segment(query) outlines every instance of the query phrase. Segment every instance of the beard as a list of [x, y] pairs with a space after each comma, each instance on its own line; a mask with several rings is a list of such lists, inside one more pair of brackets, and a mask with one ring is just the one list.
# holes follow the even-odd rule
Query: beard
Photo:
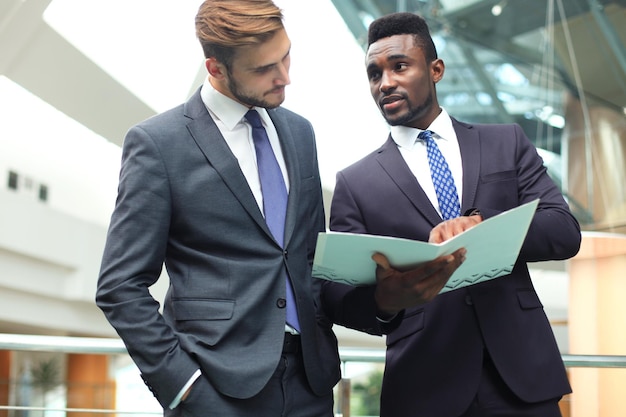
[[248, 105], [263, 108], [270, 109], [278, 107], [283, 102], [284, 98], [277, 103], [273, 103], [268, 101], [261, 97], [255, 95], [251, 95], [243, 91], [238, 82], [231, 76], [229, 76], [228, 81], [228, 87], [231, 93], [239, 102], [244, 103]]
[[382, 107], [379, 107], [383, 116], [388, 124], [392, 126], [402, 125], [405, 126], [412, 126], [413, 121], [417, 120], [429, 111], [434, 101], [432, 92], [431, 91], [424, 101], [415, 108], [404, 94], [404, 99], [408, 106], [408, 110], [407, 111], [396, 116], [390, 115], [385, 113]]

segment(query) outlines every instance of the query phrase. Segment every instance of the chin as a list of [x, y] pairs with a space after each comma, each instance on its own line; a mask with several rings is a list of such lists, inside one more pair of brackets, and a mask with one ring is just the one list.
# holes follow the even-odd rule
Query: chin
[[403, 121], [401, 118], [397, 117], [391, 117], [384, 115], [384, 117], [387, 123], [391, 126], [401, 125]]
[[389, 125], [394, 126], [399, 124], [401, 118], [402, 120], [402, 115], [394, 114], [390, 114], [380, 109], [381, 113], [381, 114], [385, 120]]
[[283, 96], [277, 97], [264, 97], [264, 100], [261, 100], [257, 103], [262, 104], [260, 107], [268, 108], [266, 109], [271, 109], [275, 108], [279, 106], [283, 103], [285, 98], [284, 95]]

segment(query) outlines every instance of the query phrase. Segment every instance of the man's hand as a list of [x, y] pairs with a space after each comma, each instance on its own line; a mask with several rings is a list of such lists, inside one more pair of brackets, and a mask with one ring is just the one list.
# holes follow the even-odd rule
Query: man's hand
[[391, 267], [386, 256], [380, 253], [375, 253], [371, 258], [377, 263], [376, 274], [377, 285], [375, 297], [379, 312], [384, 316], [391, 317], [406, 308], [426, 303], [434, 298], [445, 285], [449, 278], [465, 259], [466, 250], [462, 248], [449, 255], [444, 255], [432, 261], [427, 262], [413, 269], [402, 271], [397, 270]]
[[481, 215], [474, 215], [470, 216], [464, 216], [445, 221], [440, 223], [431, 230], [429, 237], [429, 243], [441, 243], [449, 239], [482, 222], [482, 218]]

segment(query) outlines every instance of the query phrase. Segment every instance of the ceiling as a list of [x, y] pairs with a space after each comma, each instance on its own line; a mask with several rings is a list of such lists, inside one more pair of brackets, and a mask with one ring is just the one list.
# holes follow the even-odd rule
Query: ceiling
[[[613, 109], [620, 115], [626, 111], [626, 0], [330, 0], [348, 29], [364, 50], [368, 24], [376, 17], [396, 11], [411, 11], [423, 15], [428, 21], [440, 55], [446, 63], [446, 75], [438, 85], [438, 101], [455, 117], [468, 122], [519, 123], [541, 152], [555, 181], [560, 181], [562, 165], [559, 159], [567, 96], [583, 98], [585, 103]], [[202, 82], [205, 72], [191, 22], [200, 1], [108, 0], [1, 0], [0, 5], [0, 74], [108, 141], [120, 145], [129, 126], [184, 100]], [[305, 112], [316, 125], [322, 157], [327, 163], [335, 154], [343, 160], [328, 166], [329, 178], [362, 148], [371, 149], [363, 141], [372, 133], [358, 134], [352, 125], [349, 134], [337, 134], [346, 124], [343, 112], [324, 112], [329, 93], [339, 91], [353, 101], [372, 103], [345, 88], [358, 77], [336, 77], [327, 66], [306, 78], [316, 80], [299, 86], [318, 85], [300, 96], [313, 103], [311, 93], [322, 93], [323, 101]], [[321, 18], [310, 8], [308, 21], [299, 24], [310, 39], [311, 57], [300, 57], [298, 62], [324, 54], [325, 61], [334, 62], [343, 58], [346, 72], [351, 61], [346, 47], [337, 42], [333, 50], [322, 36], [335, 34], [342, 22], [332, 20], [329, 11]], [[313, 36], [323, 18], [334, 29]], [[335, 116], [339, 119], [328, 135], [323, 125]], [[280, 0], [285, 9], [302, 7], [294, 0]], [[590, 218], [590, 214], [582, 209], [578, 218]], [[347, 142], [351, 136], [360, 141], [358, 146]], [[330, 75], [330, 81], [321, 80], [320, 72]], [[316, 69], [319, 59], [305, 66]], [[150, 10], [150, 18], [144, 18], [146, 9]]]
[[[440, 0], [331, 0], [335, 7], [358, 42], [365, 48], [367, 26], [372, 19], [394, 11], [408, 11], [420, 13], [428, 20], [440, 54], [446, 63], [446, 75], [438, 85], [439, 102], [452, 114], [462, 120], [478, 122], [517, 122], [522, 126], [538, 147], [560, 153], [559, 137], [562, 126], [564, 91], [622, 112], [626, 104], [626, 0]], [[70, 0], [3, 0], [0, 4], [0, 72], [15, 82], [103, 137], [120, 144], [128, 126], [159, 111], [117, 80], [91, 57], [84, 53], [64, 37], [43, 18], [48, 6], [60, 5], [66, 9], [83, 7], [81, 18], [86, 17], [83, 33], [87, 35], [91, 24], [97, 30], [110, 31], [105, 38], [110, 43], [116, 32], [110, 24], [89, 20], [88, 10], [101, 2], [87, 3]], [[184, 63], [194, 71], [188, 83], [194, 89], [204, 74], [199, 65]], [[118, 10], [131, 7], [120, 0], [115, 0], [120, 6], [107, 8], [117, 10], [116, 23], [123, 22], [124, 13]], [[197, 4], [170, 2], [170, 14]], [[146, 36], [135, 50], [138, 54], [151, 42]]]
[[452, 114], [462, 120], [477, 122], [498, 123], [516, 122], [522, 125], [527, 133], [538, 132], [535, 136], [528, 134], [538, 147], [560, 153], [560, 132], [563, 125], [563, 93], [567, 92], [576, 97], [584, 95], [587, 101], [616, 109], [622, 113], [626, 105], [626, 0], [523, 0], [440, 0], [332, 0], [358, 42], [365, 48], [369, 21], [382, 15], [398, 11], [407, 11], [421, 14], [428, 22], [440, 55], [446, 64], [446, 74], [438, 86], [439, 102]]
[[[180, 14], [186, 13], [185, 17], [194, 16], [198, 2], [162, 2], [152, 7], [152, 19], [138, 20], [151, 5], [149, 0], [137, 0], [127, 3], [121, 0], [100, 1], [56, 0], [1, 0], [0, 5], [0, 73], [63, 113], [102, 137], [120, 146], [129, 127], [163, 109], [157, 109], [136, 91], [136, 86], [146, 75], [146, 68], [152, 67], [154, 72], [159, 72], [166, 64], [165, 60], [179, 62], [180, 67], [191, 68], [191, 76], [183, 82], [191, 88], [201, 84], [197, 80], [201, 75], [201, 52], [194, 37], [192, 20], [182, 27], [190, 29], [190, 42], [180, 41], [182, 29], [173, 26]], [[153, 94], [166, 95], [168, 85], [156, 87], [153, 83], [144, 89], [151, 89]], [[189, 54], [184, 45], [192, 45], [197, 54]], [[116, 64], [111, 64], [113, 58], [105, 63], [104, 55], [116, 58]], [[180, 100], [184, 99], [190, 90], [183, 88]], [[128, 72], [137, 74], [133, 81], [128, 78]], [[181, 89], [179, 84], [171, 82], [173, 88]], [[170, 25], [170, 31], [163, 30], [165, 23]], [[189, 55], [194, 62], [189, 66]]]

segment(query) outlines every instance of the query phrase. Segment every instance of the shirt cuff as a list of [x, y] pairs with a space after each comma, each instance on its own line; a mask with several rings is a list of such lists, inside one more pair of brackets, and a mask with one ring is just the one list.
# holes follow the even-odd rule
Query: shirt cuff
[[189, 387], [199, 378], [201, 374], [201, 370], [199, 368], [191, 377], [188, 381], [183, 387], [179, 393], [174, 399], [169, 406], [170, 409], [173, 409], [177, 407], [180, 403], [183, 396]]
[[479, 215], [482, 217], [482, 215], [481, 211], [477, 208], [471, 208], [465, 211], [464, 216], [468, 216]]
[[392, 316], [384, 319], [378, 316], [376, 318], [379, 322], [388, 324], [389, 323], [390, 323], [397, 317], [398, 313], [397, 313]]

